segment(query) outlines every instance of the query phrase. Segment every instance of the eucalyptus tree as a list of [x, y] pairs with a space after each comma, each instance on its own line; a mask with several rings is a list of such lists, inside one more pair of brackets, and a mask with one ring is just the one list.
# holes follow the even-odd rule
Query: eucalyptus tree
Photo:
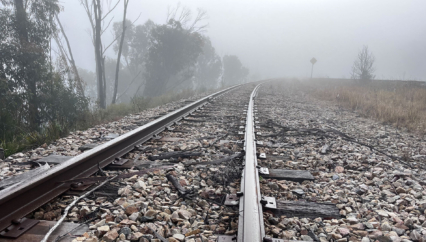
[[105, 53], [108, 48], [118, 39], [116, 38], [109, 44], [105, 46], [103, 43], [102, 38], [103, 33], [107, 30], [112, 19], [108, 22], [106, 22], [109, 15], [116, 7], [120, 1], [119, 0], [110, 8], [105, 12], [104, 5], [106, 2], [99, 0], [80, 0], [80, 1], [84, 8], [89, 19], [90, 24], [92, 32], [92, 42], [94, 47], [95, 53], [97, 83], [98, 104], [100, 108], [106, 108], [106, 86], [107, 86], [105, 78]]
[[[142, 89], [142, 91], [145, 83], [144, 73], [145, 71], [145, 65], [147, 53], [150, 46], [149, 41], [152, 29], [157, 26], [153, 21], [149, 20], [142, 25], [134, 25], [134, 23], [127, 19], [125, 25], [125, 37], [123, 38], [122, 49], [122, 55], [123, 59], [120, 63], [120, 82], [117, 89], [117, 101], [128, 101]], [[123, 33], [123, 26], [122, 22], [115, 22], [113, 25], [114, 35], [116, 38]], [[117, 41], [114, 46], [114, 51], [118, 53], [120, 45]]]
[[[65, 130], [75, 125], [81, 114], [87, 110], [87, 101], [72, 83], [72, 80], [66, 80], [65, 76], [69, 72], [69, 68], [63, 68], [61, 64], [53, 65], [51, 57], [51, 40], [58, 32], [55, 20], [55, 16], [59, 13], [60, 7], [57, 0], [0, 0], [0, 116], [0, 144], [2, 148], [11, 143], [21, 146], [28, 143], [28, 140], [37, 141], [46, 136], [52, 137], [64, 134]], [[6, 148], [6, 154], [11, 154], [12, 150]]]
[[167, 24], [159, 25], [152, 29], [149, 41], [150, 47], [147, 54], [147, 59], [145, 65], [146, 73], [145, 71], [146, 85], [144, 91], [144, 96], [157, 96], [177, 88], [182, 83], [190, 79], [193, 75], [193, 67], [196, 62], [197, 58], [202, 51], [203, 37], [197, 32], [191, 32], [190, 30], [183, 28], [181, 23], [171, 18]]
[[203, 35], [203, 42], [202, 51], [198, 57], [196, 63], [195, 62], [194, 83], [197, 88], [214, 88], [218, 87], [220, 77], [222, 73], [222, 64], [221, 57], [217, 55], [217, 54], [209, 38]]
[[146, 81], [144, 92], [144, 96], [155, 96], [180, 89], [192, 87], [192, 84], [198, 56], [202, 53], [204, 39], [202, 35], [207, 26], [205, 23], [206, 13], [204, 10], [198, 9], [194, 18], [192, 16], [192, 10], [179, 4], [173, 9], [169, 9], [166, 20], [166, 24], [161, 25], [157, 25], [152, 29], [148, 43], [149, 47], [145, 62], [145, 70], [144, 77]]
[[24, 0], [0, 0], [3, 6], [0, 12], [0, 51], [0, 74], [2, 81], [7, 82], [7, 88], [11, 94], [19, 94], [20, 104], [19, 108], [23, 112], [17, 118], [24, 120], [33, 130], [37, 130], [40, 125], [41, 121], [39, 110], [40, 106], [40, 90], [44, 81], [48, 79], [51, 72], [49, 55], [50, 51], [50, 40], [57, 29], [52, 19], [59, 11], [58, 0], [29, 0], [24, 2]]
[[120, 38], [120, 42], [118, 46], [118, 54], [116, 64], [115, 78], [114, 85], [112, 100], [112, 104], [115, 104], [117, 99], [118, 79], [119, 78], [120, 62], [123, 47], [126, 31], [126, 17], [129, 0], [123, 0], [124, 6], [124, 11], [122, 23], [122, 30]]

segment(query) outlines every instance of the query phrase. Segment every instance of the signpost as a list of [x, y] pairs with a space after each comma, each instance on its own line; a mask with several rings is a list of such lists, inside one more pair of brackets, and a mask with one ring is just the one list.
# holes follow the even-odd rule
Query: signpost
[[314, 58], [313, 58], [309, 61], [312, 63], [311, 76], [311, 80], [312, 78], [313, 72], [313, 68], [314, 64], [318, 61]]

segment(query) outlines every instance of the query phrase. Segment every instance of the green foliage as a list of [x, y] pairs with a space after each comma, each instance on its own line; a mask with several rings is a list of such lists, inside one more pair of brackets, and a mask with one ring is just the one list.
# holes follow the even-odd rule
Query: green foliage
[[[151, 34], [151, 30], [157, 25], [153, 21], [149, 20], [142, 25], [134, 26], [130, 20], [126, 20], [126, 31], [122, 49], [122, 54], [125, 60], [129, 67], [133, 69], [141, 68], [143, 63], [144, 63], [146, 54], [148, 50], [149, 44], [149, 39]], [[122, 22], [118, 21], [113, 23], [113, 29], [115, 38], [120, 37], [122, 32]], [[119, 42], [114, 43], [114, 51], [117, 52], [119, 47]]]
[[0, 147], [4, 148], [6, 155], [56, 139], [67, 133], [68, 129], [77, 125], [82, 113], [88, 112], [88, 100], [76, 93], [64, 76], [67, 71], [61, 70], [54, 70], [51, 64], [49, 55], [51, 38], [56, 29], [51, 17], [59, 12], [58, 0], [50, 0], [28, 1], [24, 5], [22, 0], [15, 1], [5, 1], [3, 7], [0, 11], [0, 66]]
[[22, 107], [25, 114], [22, 118], [34, 129], [37, 129], [41, 123], [40, 116], [38, 112], [40, 85], [42, 81], [49, 78], [49, 65], [47, 56], [50, 45], [50, 39], [52, 35], [56, 30], [55, 25], [51, 20], [51, 16], [59, 12], [59, 8], [57, 0], [50, 0], [30, 1], [26, 2], [24, 7], [23, 0], [17, 0], [17, 1], [6, 3], [0, 13], [0, 48], [0, 75], [13, 84], [8, 86], [12, 88], [11, 92], [19, 92], [19, 96], [23, 100]]
[[61, 126], [60, 124], [56, 123], [50, 123], [44, 127], [38, 132], [30, 132], [29, 134], [25, 135], [24, 144], [26, 144], [26, 148], [34, 148], [41, 145], [45, 143], [49, 143], [53, 140], [55, 140], [69, 133], [67, 127]]
[[12, 139], [14, 140], [6, 141], [1, 141], [0, 144], [0, 148], [1, 146], [4, 150], [4, 156], [7, 157], [9, 157], [8, 156], [21, 151], [26, 148], [26, 145], [20, 140]]
[[193, 66], [202, 50], [203, 39], [199, 33], [182, 28], [181, 23], [172, 19], [167, 24], [157, 26], [151, 30], [150, 47], [147, 56], [147, 60], [145, 65], [146, 71], [145, 75], [146, 79], [146, 86], [144, 92], [144, 96], [157, 96], [176, 88], [183, 82], [189, 80], [193, 74]]
[[42, 115], [42, 123], [56, 123], [62, 127], [74, 127], [79, 120], [80, 115], [88, 111], [89, 100], [71, 88], [64, 85], [62, 77], [58, 73], [54, 73], [52, 77], [49, 81], [44, 82], [42, 95], [40, 95], [40, 112]]
[[135, 111], [132, 106], [126, 103], [122, 103], [118, 104], [114, 104], [110, 105], [105, 109], [96, 109], [88, 113], [86, 113], [85, 123], [81, 123], [78, 129], [85, 129], [93, 126], [99, 124], [112, 121], [115, 121], [131, 113], [134, 113]]
[[216, 53], [214, 48], [211, 43], [210, 39], [207, 37], [203, 37], [203, 42], [202, 53], [198, 56], [196, 65], [198, 65], [194, 73], [194, 77], [196, 85], [200, 88], [202, 87], [207, 88], [216, 88], [218, 83], [219, 78], [222, 72], [222, 62], [220, 57]]
[[[122, 49], [122, 59], [120, 65], [120, 76], [119, 80], [117, 102], [129, 102], [132, 97], [139, 94], [144, 82], [143, 76], [145, 65], [146, 57], [149, 47], [149, 39], [151, 35], [151, 31], [156, 25], [153, 21], [149, 20], [143, 25], [134, 26], [131, 21], [126, 20], [126, 31]], [[111, 59], [107, 58], [106, 63], [106, 80], [109, 90], [114, 90], [112, 85], [115, 78], [115, 69], [116, 61]], [[122, 22], [121, 21], [113, 23], [113, 29], [115, 38], [120, 38], [122, 31]], [[119, 42], [115, 42], [114, 49], [118, 53]], [[114, 64], [114, 68], [108, 68], [108, 66]], [[107, 96], [107, 100], [112, 98]], [[108, 91], [106, 95], [110, 94]]]
[[150, 44], [151, 31], [157, 26], [153, 21], [149, 20], [142, 25], [135, 26], [134, 31], [132, 35], [130, 46], [129, 54], [129, 58], [131, 62], [132, 68], [136, 68], [137, 67], [142, 68], [145, 62], [146, 57]]

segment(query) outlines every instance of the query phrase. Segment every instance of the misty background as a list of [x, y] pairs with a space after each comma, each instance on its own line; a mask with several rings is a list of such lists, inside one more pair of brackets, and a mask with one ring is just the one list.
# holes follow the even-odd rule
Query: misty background
[[[108, 0], [0, 0], [0, 149], [4, 149], [6, 155], [51, 142], [75, 130], [80, 130], [167, 103], [228, 86], [272, 78], [291, 78], [304, 79], [311, 76], [311, 58], [317, 59], [313, 69], [313, 79], [306, 86], [320, 89], [320, 78], [335, 78], [332, 87], [349, 79], [366, 84], [373, 79], [385, 79], [384, 85], [389, 90], [391, 80], [426, 80], [426, 14], [426, 0], [369, 0], [346, 1], [336, 0], [270, 0], [266, 1], [230, 0], [203, 1], [195, 0], [168, 1]], [[412, 90], [401, 92], [401, 98], [394, 100], [410, 100], [409, 108], [415, 107], [414, 97], [426, 96], [421, 92], [416, 93]], [[424, 110], [424, 100], [419, 98], [418, 110]], [[365, 99], [368, 89], [355, 99]], [[401, 106], [400, 110], [409, 110], [416, 115], [416, 110]], [[353, 95], [353, 89], [349, 89], [348, 95]], [[378, 98], [374, 90], [372, 97]]]
[[[426, 16], [424, 12], [426, 1], [400, 1], [396, 0], [358, 1], [313, 1], [283, 1], [279, 0], [257, 1], [238, 0], [230, 1], [221, 0], [211, 1], [184, 0], [179, 3], [195, 12], [199, 8], [205, 10], [208, 17], [205, 22], [209, 25], [204, 33], [209, 37], [218, 55], [236, 55], [250, 71], [250, 75], [255, 75], [259, 78], [282, 77], [309, 77], [311, 65], [309, 61], [313, 56], [318, 60], [314, 68], [314, 77], [350, 78], [351, 67], [358, 52], [365, 44], [376, 57], [375, 68], [376, 79], [401, 79], [426, 80], [426, 44]], [[91, 43], [90, 24], [80, 1], [60, 1], [63, 9], [59, 16], [70, 41], [77, 66], [91, 71], [95, 71], [94, 51]], [[158, 24], [165, 24], [168, 8], [175, 8], [178, 2], [162, 0], [152, 1], [138, 1], [134, 0], [129, 2], [127, 19], [134, 21], [140, 15], [134, 25], [143, 24], [149, 19]], [[114, 16], [113, 22], [122, 21], [123, 7], [121, 2], [110, 16]], [[102, 37], [104, 43], [109, 43], [113, 38], [111, 26]], [[111, 47], [105, 54], [113, 59], [117, 57]], [[112, 5], [117, 1], [103, 1], [108, 2]]]

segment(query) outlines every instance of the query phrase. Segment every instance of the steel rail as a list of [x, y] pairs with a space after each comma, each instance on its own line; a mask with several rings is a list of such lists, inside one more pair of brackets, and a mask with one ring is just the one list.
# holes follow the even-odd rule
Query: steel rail
[[241, 189], [242, 195], [239, 202], [239, 222], [237, 240], [239, 242], [249, 242], [247, 241], [262, 242], [265, 235], [263, 217], [263, 210], [260, 202], [261, 198], [260, 190], [259, 177], [257, 166], [256, 147], [256, 142], [254, 130], [254, 99], [261, 84], [259, 84], [254, 89], [250, 97], [250, 100], [248, 106], [245, 133], [245, 159], [244, 168], [241, 180]]
[[70, 159], [56, 166], [51, 168], [37, 177], [12, 186], [0, 191], [0, 231], [4, 230], [25, 216], [66, 191], [70, 188], [70, 184], [61, 183], [62, 181], [80, 178], [88, 177], [97, 171], [111, 163], [115, 158], [119, 158], [132, 150], [137, 146], [143, 143], [173, 124], [209, 102], [211, 100], [242, 85], [237, 85], [210, 95], [172, 112], [125, 134]]

